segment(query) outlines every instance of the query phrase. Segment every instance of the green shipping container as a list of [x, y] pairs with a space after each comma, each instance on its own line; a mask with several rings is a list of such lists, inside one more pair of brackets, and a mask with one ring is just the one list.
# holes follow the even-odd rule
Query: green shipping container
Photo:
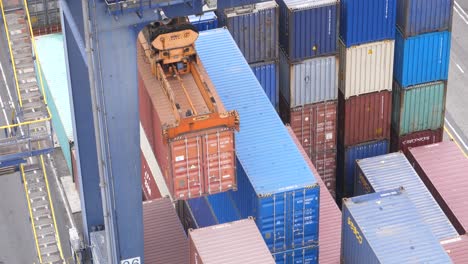
[[446, 82], [440, 81], [411, 86], [404, 89], [396, 82], [394, 82], [393, 95], [392, 120], [392, 127], [400, 136], [423, 130], [435, 130], [442, 127], [444, 123], [446, 94]]

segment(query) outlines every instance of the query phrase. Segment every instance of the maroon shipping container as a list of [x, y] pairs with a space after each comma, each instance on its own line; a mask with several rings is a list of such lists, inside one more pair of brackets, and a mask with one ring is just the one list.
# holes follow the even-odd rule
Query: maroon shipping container
[[276, 264], [253, 219], [249, 218], [244, 220], [192, 230], [189, 230], [190, 251], [190, 264], [230, 264], [247, 263]]
[[468, 202], [467, 198], [468, 188], [468, 160], [454, 142], [448, 141], [435, 144], [418, 147], [409, 149], [407, 155], [408, 159], [441, 207], [460, 235], [466, 234], [468, 227]]
[[333, 197], [336, 198], [336, 175], [337, 159], [336, 161], [337, 155], [336, 150], [332, 150], [334, 151], [329, 151], [316, 153], [312, 153], [310, 159], [315, 166], [326, 187]]
[[143, 216], [144, 238], [144, 257], [145, 263], [158, 264], [178, 264], [189, 263], [189, 246], [187, 237], [174, 208], [169, 198], [163, 198], [144, 202], [143, 203]]
[[308, 164], [318, 182], [321, 189], [320, 193], [319, 230], [319, 264], [339, 264], [340, 262], [341, 225], [341, 212], [330, 192], [324, 191], [328, 188], [325, 184], [314, 165], [309, 158], [299, 141], [290, 127], [287, 127], [289, 133], [296, 144], [299, 150]]
[[150, 200], [157, 199], [162, 197], [160, 192], [150, 168], [146, 159], [146, 158], [141, 150], [140, 152], [141, 158], [141, 169], [142, 187], [144, 200]]
[[392, 130], [391, 141], [391, 152], [396, 152], [401, 150], [403, 153], [407, 154], [408, 148], [422, 146], [442, 142], [443, 138], [443, 132], [442, 128], [437, 130], [430, 130], [420, 131], [409, 134], [399, 137], [397, 133]]
[[468, 261], [468, 237], [464, 235], [465, 236], [460, 236], [460, 238], [448, 243], [443, 243], [442, 245], [453, 262], [453, 264], [466, 264]]
[[152, 146], [154, 145], [153, 124], [152, 109], [151, 100], [147, 90], [145, 88], [143, 82], [140, 75], [138, 75], [138, 83], [139, 105], [139, 112], [140, 122], [146, 135], [150, 145]]
[[71, 150], [71, 154], [72, 170], [72, 174], [75, 185], [75, 187], [78, 192], [78, 194], [80, 194], [79, 189], [79, 181], [77, 165], [76, 158], [76, 151], [74, 147], [72, 147]]
[[[195, 78], [192, 74], [182, 74], [178, 78], [170, 77], [169, 81], [163, 83], [151, 72], [151, 67], [145, 56], [142, 46], [137, 44], [137, 57], [139, 80], [139, 84], [146, 93], [141, 92], [141, 96], [149, 96], [151, 112], [143, 110], [142, 114], [151, 115], [151, 117], [145, 116], [141, 118], [147, 128], [152, 122], [152, 129], [146, 129], [153, 135], [148, 137], [149, 141], [153, 140], [152, 148], [166, 182], [168, 188], [174, 199], [186, 199], [237, 189], [235, 162], [234, 137], [234, 129], [239, 127], [239, 119], [235, 111], [226, 111], [209, 78], [201, 63], [191, 64], [192, 71], [196, 72], [200, 79]], [[206, 86], [203, 94], [197, 83], [204, 83]], [[217, 109], [214, 113], [211, 109]], [[205, 95], [210, 97], [209, 101]]]
[[345, 100], [343, 94], [339, 91], [338, 110], [338, 140], [345, 146], [349, 146], [370, 141], [377, 140], [386, 139], [390, 140], [391, 119], [392, 93], [389, 91], [382, 91], [351, 97]]
[[280, 108], [285, 123], [289, 123], [295, 134], [310, 157], [314, 153], [336, 150], [336, 129], [337, 107], [337, 101], [330, 101], [308, 105], [290, 109], [283, 96], [281, 99]]

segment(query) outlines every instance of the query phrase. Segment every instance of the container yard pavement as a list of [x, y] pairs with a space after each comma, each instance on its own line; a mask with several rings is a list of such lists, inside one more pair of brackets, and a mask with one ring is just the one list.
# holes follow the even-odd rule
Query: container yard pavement
[[[4, 28], [2, 24], [0, 27], [0, 52], [0, 71], [0, 126], [7, 125], [11, 123], [12, 116], [11, 114], [12, 106], [11, 102], [15, 99], [12, 97], [16, 94], [14, 90], [15, 86], [14, 79], [8, 77], [12, 74], [10, 65], [9, 54], [8, 52], [2, 52], [4, 51], [8, 51], [8, 47], [4, 33]], [[4, 131], [0, 131], [0, 139], [5, 138], [5, 134]]]
[[467, 138], [468, 132], [468, 34], [466, 34], [468, 31], [468, 0], [456, 0], [454, 7], [453, 29], [452, 40], [452, 45], [449, 74], [448, 89], [446, 108], [446, 118], [445, 127], [451, 137], [455, 138], [456, 142], [465, 152], [468, 156], [468, 142]]

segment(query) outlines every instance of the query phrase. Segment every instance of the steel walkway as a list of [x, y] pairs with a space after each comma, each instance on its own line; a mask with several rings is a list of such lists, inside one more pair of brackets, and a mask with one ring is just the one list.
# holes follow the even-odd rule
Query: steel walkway
[[36, 56], [34, 36], [33, 35], [27, 5], [19, 0], [0, 0], [0, 7], [5, 29], [5, 35], [8, 41], [11, 64], [15, 81], [17, 102], [12, 102], [18, 109], [18, 114], [12, 121], [13, 123], [0, 128], [10, 131], [10, 137], [5, 139], [0, 140], [0, 167], [5, 160], [14, 159], [19, 159], [27, 157], [51, 152], [53, 148], [51, 118], [50, 112], [47, 106], [47, 100], [45, 96], [42, 73]]
[[40, 263], [51, 263], [56, 264], [61, 263], [65, 263], [56, 222], [53, 203], [51, 199], [49, 184], [43, 156], [30, 157], [25, 165], [20, 165], [25, 190], [36, 247]]

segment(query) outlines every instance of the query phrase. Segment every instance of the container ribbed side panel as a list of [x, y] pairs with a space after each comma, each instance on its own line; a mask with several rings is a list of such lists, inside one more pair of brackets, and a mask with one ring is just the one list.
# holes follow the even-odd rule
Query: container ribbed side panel
[[395, 82], [393, 97], [392, 125], [394, 129], [400, 136], [418, 131], [429, 130], [435, 130], [441, 128], [444, 122], [445, 110], [446, 86], [444, 82], [438, 82], [414, 86], [407, 89], [402, 89], [400, 85]]
[[339, 87], [346, 99], [352, 96], [386, 90], [392, 91], [392, 82], [394, 54], [394, 48], [395, 42], [387, 40], [386, 41], [376, 42], [348, 48], [345, 47], [344, 43], [340, 41]]
[[451, 30], [454, 0], [398, 0], [397, 7], [397, 26], [406, 38], [408, 37], [435, 31]]
[[277, 61], [270, 62], [251, 64], [250, 65], [251, 68], [265, 92], [265, 93], [270, 100], [275, 109], [278, 109], [279, 105], [279, 66]]
[[396, 4], [397, 0], [341, 0], [340, 21], [340, 35], [347, 47], [358, 45], [365, 43], [379, 41], [387, 39], [395, 39]]

